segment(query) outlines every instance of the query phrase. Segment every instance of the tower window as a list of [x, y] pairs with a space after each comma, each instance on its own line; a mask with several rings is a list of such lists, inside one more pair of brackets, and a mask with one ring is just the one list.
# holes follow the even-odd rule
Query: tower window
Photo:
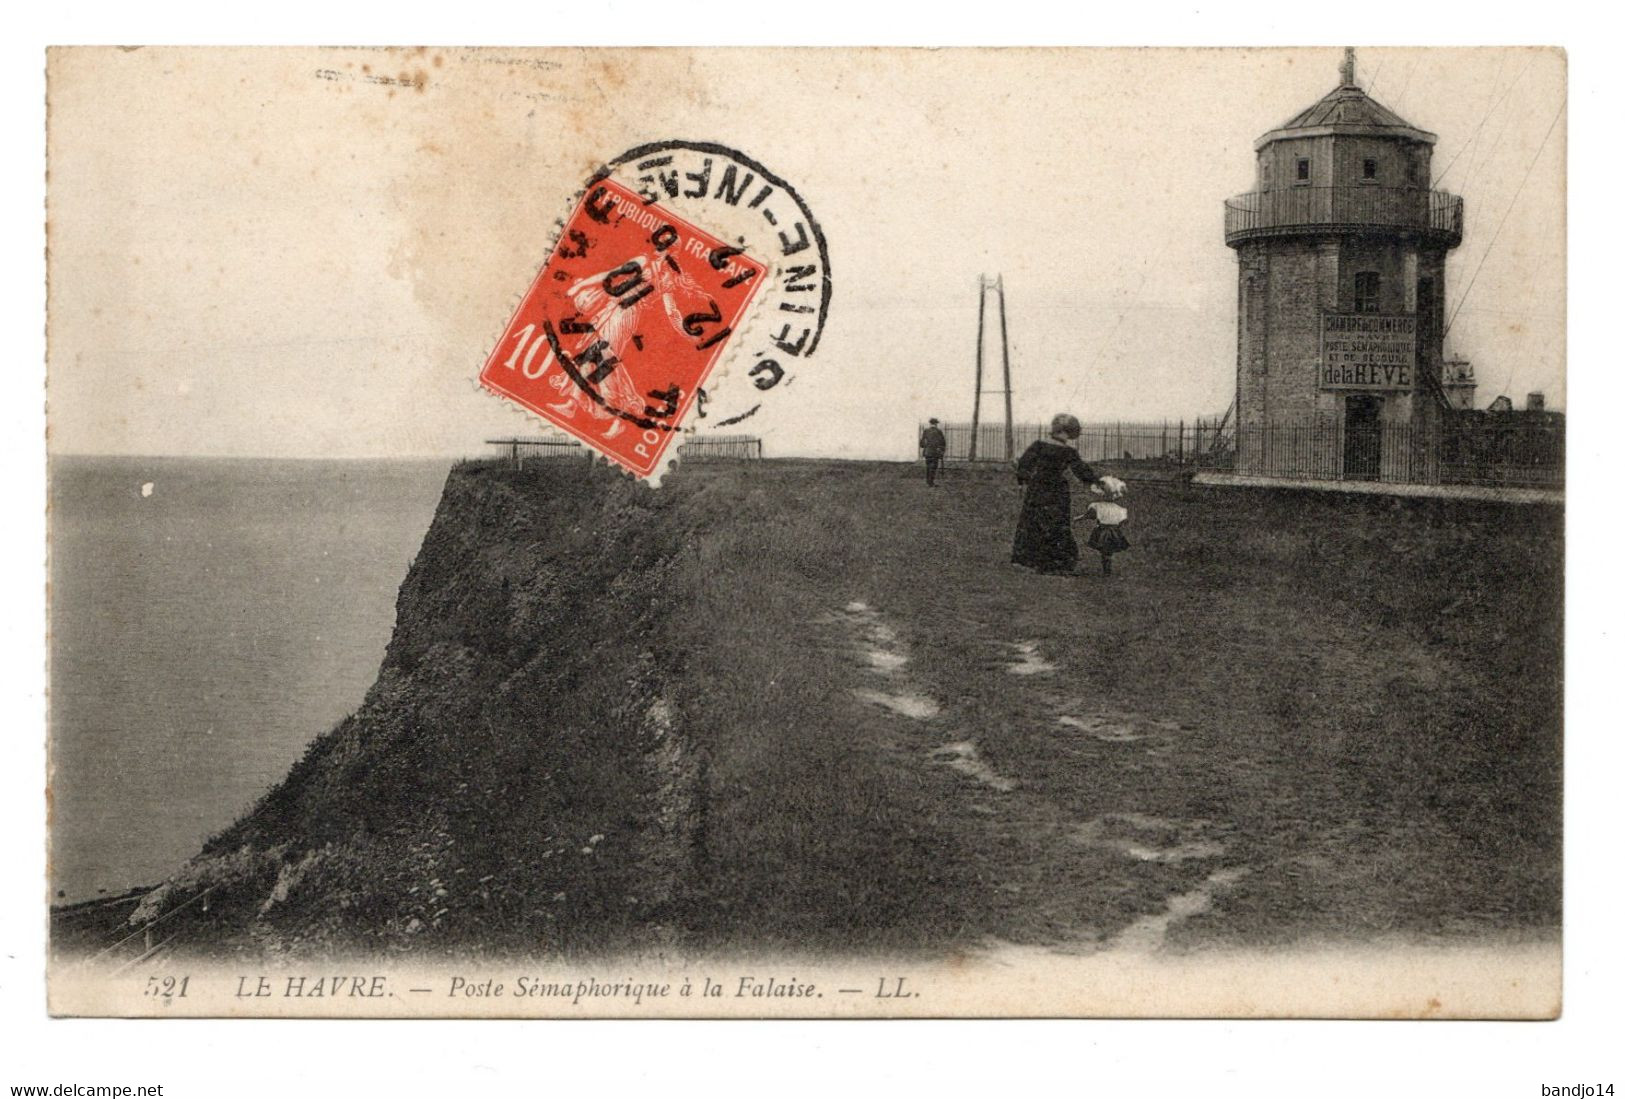
[[1377, 314], [1380, 310], [1381, 275], [1376, 272], [1357, 272], [1354, 277], [1354, 312], [1361, 314]]
[[1365, 159], [1363, 162], [1363, 179], [1369, 181], [1375, 181], [1378, 177], [1378, 167], [1376, 159]]
[[1309, 158], [1298, 158], [1296, 162], [1296, 178], [1297, 182], [1305, 183], [1309, 181], [1310, 177], [1310, 162]]

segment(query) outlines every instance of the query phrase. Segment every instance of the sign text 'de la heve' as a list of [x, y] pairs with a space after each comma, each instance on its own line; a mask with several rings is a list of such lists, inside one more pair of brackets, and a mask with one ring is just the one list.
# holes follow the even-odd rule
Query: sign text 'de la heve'
[[1414, 316], [1327, 313], [1322, 315], [1320, 385], [1324, 389], [1347, 388], [1409, 390], [1413, 385], [1416, 321]]

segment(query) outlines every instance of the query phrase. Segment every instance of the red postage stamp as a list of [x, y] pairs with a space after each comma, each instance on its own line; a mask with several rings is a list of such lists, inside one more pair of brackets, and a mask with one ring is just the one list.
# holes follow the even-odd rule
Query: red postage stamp
[[763, 264], [606, 177], [591, 184], [480, 374], [481, 385], [522, 405], [642, 478], [656, 473], [685, 416], [740, 323], [767, 270]]

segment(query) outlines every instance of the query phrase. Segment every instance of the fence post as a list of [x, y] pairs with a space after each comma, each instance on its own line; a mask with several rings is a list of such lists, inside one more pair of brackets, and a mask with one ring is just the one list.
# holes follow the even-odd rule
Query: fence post
[[1183, 465], [1185, 460], [1184, 457], [1184, 422], [1182, 418], [1179, 422], [1178, 435], [1178, 464]]
[[969, 461], [974, 462], [977, 456], [980, 419], [980, 403], [983, 385], [983, 351], [986, 293], [986, 276], [978, 275], [979, 302], [978, 307], [977, 340], [975, 363], [975, 395], [973, 407]]

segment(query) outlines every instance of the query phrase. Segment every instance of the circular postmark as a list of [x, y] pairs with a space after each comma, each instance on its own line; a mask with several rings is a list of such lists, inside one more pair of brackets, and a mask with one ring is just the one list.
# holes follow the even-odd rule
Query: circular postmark
[[[819, 223], [797, 189], [756, 160], [735, 149], [718, 143], [671, 140], [636, 146], [610, 161], [602, 174], [624, 179], [646, 203], [658, 203], [686, 216], [770, 267], [769, 281], [754, 308], [763, 322], [743, 348], [753, 389], [760, 395], [792, 379], [794, 365], [815, 352], [827, 319], [833, 288], [827, 241]], [[759, 404], [709, 417], [722, 427], [755, 413]]]

